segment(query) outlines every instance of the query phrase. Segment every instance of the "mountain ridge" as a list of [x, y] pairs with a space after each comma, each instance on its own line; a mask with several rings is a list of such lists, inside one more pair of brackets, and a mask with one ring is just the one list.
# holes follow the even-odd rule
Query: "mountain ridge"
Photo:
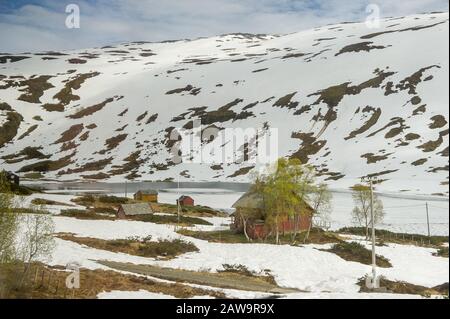
[[[174, 179], [204, 181], [247, 181], [254, 165], [250, 163], [216, 164], [172, 164], [170, 151], [173, 143], [167, 138], [175, 128], [190, 128], [194, 120], [201, 120], [206, 127], [214, 125], [217, 129], [251, 127], [262, 130], [278, 128], [280, 155], [298, 158], [315, 166], [322, 179], [334, 187], [346, 188], [368, 175], [378, 176], [382, 181], [378, 188], [388, 191], [411, 193], [448, 195], [448, 13], [436, 13], [381, 20], [381, 29], [368, 29], [364, 23], [349, 23], [333, 25], [281, 36], [247, 36], [236, 34], [186, 41], [147, 43], [141, 41], [93, 49], [0, 56], [0, 165], [8, 170], [18, 171], [25, 177], [40, 171], [45, 178], [64, 180], [74, 179], [107, 181], [132, 180], [167, 180]], [[222, 149], [213, 139], [207, 147]]]

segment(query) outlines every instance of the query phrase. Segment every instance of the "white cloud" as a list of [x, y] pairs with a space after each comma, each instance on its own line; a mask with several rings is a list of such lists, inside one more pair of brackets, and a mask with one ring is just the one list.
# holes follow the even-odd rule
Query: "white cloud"
[[42, 0], [39, 5], [28, 4], [6, 13], [0, 13], [0, 52], [5, 51], [12, 52], [84, 48], [104, 45], [116, 42], [141, 40], [156, 41], [180, 38], [190, 38], [235, 32], [264, 33], [287, 33], [335, 22], [364, 20], [366, 5], [373, 2], [379, 5], [383, 16], [398, 16], [431, 11], [448, 11], [448, 0], [406, 0], [402, 1], [380, 0], [376, 1], [362, 0], [163, 0], [90, 0], [70, 1], [79, 5], [81, 9], [81, 29], [66, 29], [65, 24], [65, 2], [54, 0]]

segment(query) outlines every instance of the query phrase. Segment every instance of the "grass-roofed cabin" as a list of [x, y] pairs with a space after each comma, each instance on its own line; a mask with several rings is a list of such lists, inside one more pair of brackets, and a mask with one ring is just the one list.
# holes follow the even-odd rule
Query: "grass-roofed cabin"
[[136, 203], [134, 204], [123, 204], [119, 206], [117, 213], [117, 218], [121, 219], [125, 219], [128, 217], [138, 216], [145, 215], [150, 215], [154, 213], [152, 208], [150, 204], [148, 203]]
[[140, 190], [134, 194], [134, 199], [140, 201], [148, 202], [153, 203], [157, 203], [158, 201], [158, 191], [154, 190]]
[[[244, 227], [246, 230], [247, 236], [252, 239], [264, 239], [275, 233], [275, 225], [269, 224], [266, 220], [266, 212], [264, 206], [264, 200], [262, 194], [250, 191], [246, 193], [234, 203], [232, 207], [235, 208], [235, 212], [231, 215], [232, 217], [231, 229], [238, 233], [244, 233]], [[278, 224], [279, 232], [282, 234], [290, 234], [288, 233], [307, 231], [311, 224], [314, 210], [308, 203], [300, 200], [300, 204], [297, 210], [299, 212], [293, 217], [286, 217], [280, 220]]]

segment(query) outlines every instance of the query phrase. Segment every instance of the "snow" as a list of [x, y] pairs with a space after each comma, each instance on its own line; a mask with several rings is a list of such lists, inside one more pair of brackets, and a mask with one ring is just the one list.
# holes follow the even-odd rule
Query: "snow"
[[[208, 163], [196, 164], [184, 163], [157, 170], [155, 164], [167, 164], [173, 158], [165, 144], [167, 127], [182, 127], [190, 121], [192, 113], [179, 121], [171, 121], [193, 107], [206, 106], [208, 111], [216, 110], [237, 98], [244, 100], [231, 109], [237, 114], [241, 114], [245, 106], [258, 101], [258, 105], [248, 110], [255, 114], [247, 119], [214, 123], [221, 128], [263, 128], [265, 123], [279, 131], [279, 155], [292, 155], [303, 143], [291, 137], [294, 132], [311, 133], [326, 144], [320, 151], [311, 155], [310, 162], [322, 169], [345, 175], [343, 179], [326, 181], [334, 188], [343, 190], [360, 181], [360, 176], [391, 170], [397, 170], [381, 177], [380, 191], [413, 194], [443, 194], [448, 197], [448, 169], [448, 158], [441, 153], [448, 147], [447, 125], [436, 130], [429, 126], [432, 116], [441, 115], [448, 121], [449, 85], [448, 40], [448, 13], [409, 16], [396, 20], [399, 25], [391, 27], [392, 21], [382, 19], [380, 29], [371, 30], [363, 23], [345, 24], [335, 28], [329, 26], [286, 35], [249, 38], [231, 35], [170, 43], [121, 44], [113, 49], [130, 51], [123, 57], [116, 56], [107, 49], [98, 48], [67, 52], [67, 56], [45, 62], [41, 56], [30, 55], [29, 59], [3, 65], [2, 72], [4, 76], [49, 74], [55, 76], [49, 80], [55, 87], [45, 91], [38, 106], [17, 99], [25, 89], [18, 86], [0, 90], [0, 98], [24, 116], [24, 120], [15, 139], [0, 149], [0, 157], [18, 152], [28, 146], [42, 145], [44, 152], [54, 161], [77, 151], [73, 162], [62, 170], [78, 168], [87, 163], [107, 158], [113, 159], [101, 171], [106, 172], [125, 163], [124, 159], [137, 149], [141, 150], [140, 159], [145, 162], [136, 170], [142, 181], [168, 179], [186, 181], [224, 181], [249, 182], [250, 175], [228, 177], [249, 163], [226, 163], [221, 170], [213, 170]], [[374, 78], [376, 71], [394, 72], [377, 87], [364, 89], [358, 94], [344, 96], [336, 108], [336, 120], [327, 125], [322, 117], [329, 109], [328, 105], [318, 100], [317, 93], [327, 88], [345, 83], [355, 86]], [[54, 98], [69, 78], [96, 70], [101, 74], [88, 80], [72, 92], [81, 98], [67, 105], [64, 112], [46, 112], [39, 105], [57, 102]], [[87, 125], [95, 123], [97, 128], [89, 130], [89, 138], [85, 142], [75, 137], [76, 149], [61, 152], [61, 145], [52, 143], [71, 126], [80, 123]], [[337, 54], [342, 48], [365, 41], [362, 36], [375, 32], [395, 31], [437, 24], [441, 24], [414, 31], [385, 33], [370, 39], [374, 46], [384, 46], [384, 49]], [[366, 106], [380, 108], [382, 113], [377, 123], [366, 132], [352, 139], [344, 139], [368, 120], [368, 114], [357, 110]], [[386, 85], [391, 82], [396, 86], [419, 70], [431, 66], [437, 66], [425, 71], [420, 82], [414, 90], [404, 89], [392, 94], [386, 94]], [[104, 109], [82, 119], [67, 118], [78, 109], [97, 104], [114, 96], [124, 96], [108, 104]], [[124, 132], [128, 138], [116, 148], [102, 155], [106, 139], [118, 134], [114, 131], [126, 125]], [[394, 117], [404, 120], [405, 131], [392, 138], [384, 137], [391, 127], [371, 136], [390, 122]], [[60, 170], [46, 173], [46, 178], [62, 180], [79, 180], [93, 172], [59, 175]], [[275, 101], [296, 91], [293, 101], [300, 104], [294, 109], [273, 107]], [[84, 64], [68, 64], [67, 59], [79, 57], [83, 52], [99, 54], [98, 58], [90, 59]], [[184, 87], [189, 84], [201, 90], [199, 94], [165, 94], [170, 90]], [[44, 119], [30, 136], [19, 140], [19, 136], [35, 123], [33, 119], [37, 114]], [[15, 171], [37, 160], [26, 160], [12, 164], [0, 160], [5, 169]], [[389, 154], [386, 159], [370, 164], [361, 156], [368, 153]], [[157, 120], [151, 124], [138, 123], [135, 118], [147, 111], [149, 116], [158, 114]], [[442, 143], [436, 150], [425, 152], [418, 148], [422, 144], [440, 139]], [[217, 59], [211, 64], [186, 63], [187, 58]], [[209, 149], [223, 150], [225, 144], [218, 140], [206, 144]], [[418, 133], [421, 137], [402, 146], [407, 133]], [[109, 177], [108, 182], [123, 182], [125, 174]], [[413, 115], [414, 110], [421, 105], [426, 105], [426, 112]], [[138, 54], [151, 49], [156, 55], [144, 58]], [[300, 58], [284, 58], [287, 54], [306, 53]], [[422, 167], [411, 164], [419, 159], [428, 159]], [[415, 96], [421, 97], [421, 104], [412, 105], [411, 99]], [[311, 110], [294, 115], [302, 106], [310, 106]], [[125, 109], [129, 112], [122, 117], [117, 115]], [[335, 38], [330, 41], [317, 41], [321, 38]], [[77, 70], [72, 75], [66, 72], [70, 69]], [[252, 72], [267, 67], [265, 72]], [[232, 62], [238, 57], [246, 61]], [[173, 74], [169, 71], [187, 69]]]
[[[171, 260], [164, 261], [93, 249], [70, 242], [57, 239], [57, 247], [50, 264], [61, 265], [76, 261], [88, 269], [107, 268], [96, 263], [95, 260], [107, 260], [140, 264], [148, 264], [166, 267], [202, 271], [200, 270], [216, 271], [222, 269], [223, 264], [244, 264], [249, 270], [263, 273], [268, 270], [275, 278], [278, 284], [283, 287], [295, 288], [312, 293], [352, 294], [359, 297], [357, 281], [371, 272], [371, 267], [359, 263], [346, 261], [332, 253], [320, 251], [330, 247], [329, 245], [307, 245], [300, 247], [259, 244], [228, 244], [212, 243], [176, 234], [172, 226], [140, 222], [118, 221], [83, 221], [54, 216], [57, 232], [72, 232], [78, 236], [108, 239], [151, 235], [158, 238], [181, 238], [192, 242], [201, 250], [196, 253], [188, 253]], [[449, 281], [449, 263], [447, 258], [433, 256], [434, 249], [392, 244], [387, 247], [379, 247], [377, 253], [389, 258], [393, 265], [393, 269], [379, 269], [380, 274], [391, 280], [401, 280], [414, 284], [432, 287]]]

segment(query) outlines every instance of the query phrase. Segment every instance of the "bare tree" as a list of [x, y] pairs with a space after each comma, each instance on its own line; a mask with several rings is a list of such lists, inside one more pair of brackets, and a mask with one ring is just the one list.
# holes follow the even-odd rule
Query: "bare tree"
[[[352, 212], [352, 217], [354, 223], [361, 226], [365, 228], [366, 239], [369, 239], [369, 228], [372, 224], [370, 202], [371, 204], [371, 191], [369, 187], [361, 184], [357, 184], [352, 187], [353, 193], [353, 198], [355, 206]], [[373, 209], [374, 219], [373, 223], [375, 225], [383, 220], [385, 215], [382, 202], [374, 192], [373, 197]]]
[[[330, 215], [332, 210], [332, 206], [331, 202], [332, 198], [332, 195], [328, 188], [326, 184], [320, 184], [312, 190], [309, 196], [309, 201], [312, 206], [313, 210], [313, 215], [312, 217], [316, 216], [321, 218], [322, 220], [327, 221], [330, 219]], [[313, 224], [311, 219], [308, 229], [307, 233], [304, 239], [304, 243], [306, 243], [309, 237]]]
[[25, 264], [23, 278], [26, 277], [28, 271], [33, 262], [38, 261], [36, 260], [42, 261], [49, 258], [54, 250], [55, 244], [53, 236], [54, 230], [54, 223], [50, 215], [46, 214], [42, 214], [42, 209], [31, 205], [31, 209], [34, 213], [25, 214], [21, 216], [20, 221], [21, 234], [20, 237], [21, 246], [19, 248], [21, 261]]
[[16, 236], [19, 224], [18, 215], [14, 209], [17, 205], [15, 198], [5, 174], [0, 171], [0, 264], [3, 263], [9, 262], [15, 259], [15, 252]]

